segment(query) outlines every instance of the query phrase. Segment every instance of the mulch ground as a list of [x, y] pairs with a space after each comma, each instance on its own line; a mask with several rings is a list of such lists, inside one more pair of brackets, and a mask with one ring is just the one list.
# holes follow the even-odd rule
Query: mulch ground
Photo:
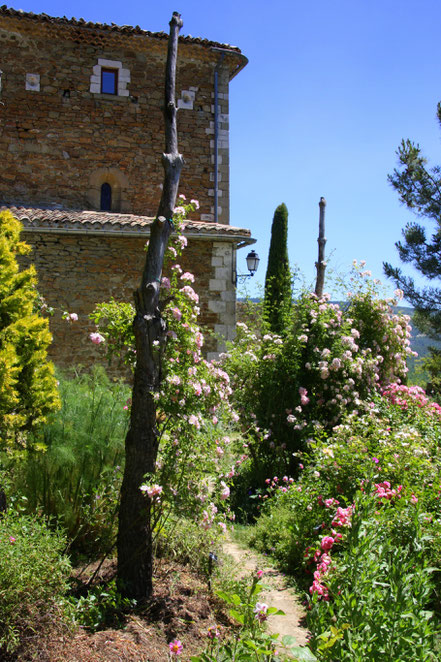
[[[168, 643], [176, 638], [181, 640], [184, 647], [180, 660], [185, 662], [204, 649], [207, 641], [207, 628], [216, 624], [223, 626], [225, 633], [232, 625], [222, 608], [220, 601], [209, 591], [206, 583], [186, 566], [163, 560], [156, 562], [154, 585], [154, 598], [145, 607], [123, 617], [118, 626], [92, 633], [82, 628], [73, 632], [60, 627], [54, 618], [49, 618], [42, 624], [39, 632], [32, 633], [24, 640], [22, 648], [12, 658], [0, 655], [0, 662], [154, 662], [164, 662], [168, 661]], [[115, 571], [114, 562], [107, 562], [100, 571], [97, 581], [102, 581], [112, 576]]]

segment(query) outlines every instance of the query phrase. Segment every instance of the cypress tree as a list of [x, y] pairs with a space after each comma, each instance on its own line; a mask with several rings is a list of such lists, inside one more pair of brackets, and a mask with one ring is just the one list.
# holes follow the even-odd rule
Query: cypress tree
[[283, 202], [276, 208], [273, 219], [271, 231], [271, 238], [265, 283], [264, 302], [264, 316], [270, 330], [275, 333], [282, 334], [286, 326], [291, 306], [292, 296], [291, 274], [289, 264], [287, 245], [288, 221], [288, 211], [286, 206]]
[[36, 287], [36, 274], [34, 266], [20, 270], [16, 256], [28, 254], [31, 248], [20, 240], [21, 224], [8, 212], [2, 212], [0, 216], [0, 449], [10, 446], [15, 442], [19, 442], [22, 447], [26, 445], [26, 431], [32, 430], [36, 425], [45, 421], [48, 414], [60, 406], [53, 366], [47, 360], [47, 351], [51, 338], [47, 320], [40, 315], [37, 308], [38, 294]]

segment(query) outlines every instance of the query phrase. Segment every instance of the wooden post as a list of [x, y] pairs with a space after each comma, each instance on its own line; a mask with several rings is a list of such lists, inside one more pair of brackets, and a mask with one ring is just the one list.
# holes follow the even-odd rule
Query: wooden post
[[325, 233], [325, 213], [326, 201], [324, 197], [321, 197], [319, 203], [320, 210], [319, 221], [318, 251], [318, 260], [316, 263], [317, 274], [315, 292], [317, 297], [321, 298], [323, 294], [326, 264], [325, 257], [325, 246], [326, 242]]
[[179, 31], [183, 24], [179, 14], [175, 12], [171, 18], [166, 70], [164, 109], [165, 127], [165, 151], [162, 157], [164, 172], [163, 191], [156, 218], [151, 228], [150, 241], [140, 285], [134, 294], [136, 313], [133, 325], [136, 345], [136, 362], [133, 388], [130, 424], [125, 443], [125, 466], [121, 492], [117, 543], [118, 563], [118, 584], [123, 595], [141, 602], [149, 598], [152, 592], [152, 540], [150, 498], [139, 489], [146, 474], [154, 474], [159, 441], [156, 423], [156, 406], [154, 395], [161, 386], [161, 360], [166, 338], [166, 327], [159, 308], [159, 295], [164, 255], [173, 226], [172, 220], [183, 162], [183, 158], [178, 152], [175, 97], [176, 66]]

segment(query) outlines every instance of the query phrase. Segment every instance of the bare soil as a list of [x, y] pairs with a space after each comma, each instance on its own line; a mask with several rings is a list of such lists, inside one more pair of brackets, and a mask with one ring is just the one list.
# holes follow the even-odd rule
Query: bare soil
[[[0, 652], [0, 662], [165, 662], [169, 659], [167, 646], [174, 638], [181, 640], [184, 650], [180, 659], [185, 662], [205, 648], [208, 626], [221, 625], [225, 636], [233, 624], [227, 616], [222, 604], [208, 589], [207, 585], [190, 567], [163, 560], [156, 562], [154, 586], [154, 599], [136, 613], [127, 614], [117, 626], [93, 633], [81, 628], [73, 632], [62, 626], [55, 620], [43, 622], [38, 632], [28, 634], [24, 639], [22, 648], [11, 658]], [[114, 562], [109, 562], [101, 569], [98, 581], [111, 577], [115, 572]]]
[[[210, 626], [220, 626], [223, 638], [229, 636], [234, 628], [234, 624], [228, 616], [224, 604], [210, 591], [206, 582], [188, 566], [162, 559], [155, 563], [154, 596], [150, 603], [132, 613], [125, 615], [118, 623], [96, 632], [89, 632], [86, 628], [69, 629], [53, 614], [46, 613], [37, 630], [23, 635], [21, 649], [11, 656], [0, 651], [0, 662], [167, 662], [170, 642], [175, 639], [180, 639], [184, 647], [180, 662], [188, 662], [191, 656], [203, 651], [207, 642], [207, 631]], [[233, 560], [232, 571], [237, 579], [258, 569], [263, 570], [262, 583], [264, 587], [262, 601], [283, 611], [285, 616], [271, 616], [268, 620], [268, 630], [272, 633], [294, 636], [298, 645], [305, 645], [309, 634], [304, 625], [304, 610], [282, 575], [263, 562], [263, 558], [229, 540], [224, 546], [224, 553]], [[115, 575], [115, 562], [109, 560], [101, 568], [93, 583], [105, 582]], [[95, 569], [93, 565], [81, 577], [81, 581], [86, 582]]]

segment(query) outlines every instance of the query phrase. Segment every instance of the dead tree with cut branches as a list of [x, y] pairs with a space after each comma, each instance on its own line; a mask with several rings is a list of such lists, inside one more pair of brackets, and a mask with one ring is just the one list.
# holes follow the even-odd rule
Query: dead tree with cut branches
[[326, 201], [324, 197], [321, 197], [319, 203], [320, 210], [319, 221], [318, 251], [318, 260], [316, 263], [317, 274], [315, 292], [318, 298], [322, 298], [324, 285], [326, 264], [325, 257], [325, 246], [326, 242], [325, 233], [325, 213]]
[[125, 466], [120, 498], [117, 544], [118, 566], [117, 572], [118, 584], [123, 595], [141, 602], [152, 595], [152, 555], [151, 500], [140, 488], [145, 476], [154, 474], [159, 442], [156, 418], [157, 410], [154, 396], [159, 390], [161, 382], [161, 360], [166, 341], [166, 325], [161, 315], [159, 297], [164, 255], [173, 226], [173, 217], [183, 160], [178, 150], [175, 96], [175, 88], [178, 36], [183, 23], [179, 14], [174, 12], [170, 24], [166, 70], [164, 110], [165, 126], [165, 152], [162, 157], [164, 172], [163, 191], [156, 218], [151, 228], [149, 245], [140, 285], [134, 294], [136, 313], [133, 324], [135, 339], [136, 355], [130, 423], [125, 442]]

